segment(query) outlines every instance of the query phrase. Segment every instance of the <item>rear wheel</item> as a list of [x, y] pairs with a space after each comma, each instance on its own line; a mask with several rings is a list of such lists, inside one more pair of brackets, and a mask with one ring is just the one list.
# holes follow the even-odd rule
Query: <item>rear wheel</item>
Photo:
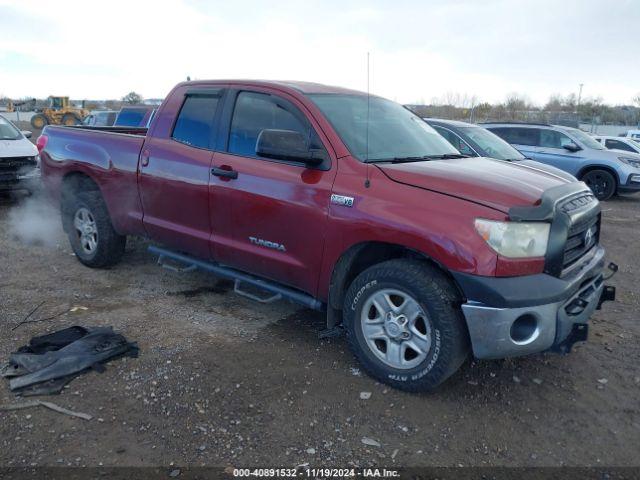
[[72, 249], [81, 263], [93, 268], [99, 268], [111, 266], [119, 262], [124, 252], [126, 243], [126, 236], [119, 235], [113, 228], [106, 206], [98, 191], [77, 193], [65, 201], [62, 210], [64, 226], [69, 238]]
[[468, 334], [455, 287], [439, 270], [424, 262], [407, 259], [385, 261], [367, 269], [356, 278], [348, 289], [344, 305], [344, 321], [350, 347], [365, 369], [372, 377], [399, 389], [415, 392], [433, 390], [457, 370], [468, 356], [469, 350]]
[[75, 114], [69, 113], [63, 115], [62, 120], [61, 120], [63, 125], [67, 126], [80, 125], [82, 122]]
[[598, 200], [607, 200], [615, 194], [617, 185], [614, 177], [609, 171], [597, 169], [589, 171], [581, 177], [582, 179], [592, 191]]
[[46, 116], [42, 114], [36, 114], [31, 117], [31, 118], [30, 122], [33, 128], [38, 129], [42, 129], [49, 124], [48, 120]]

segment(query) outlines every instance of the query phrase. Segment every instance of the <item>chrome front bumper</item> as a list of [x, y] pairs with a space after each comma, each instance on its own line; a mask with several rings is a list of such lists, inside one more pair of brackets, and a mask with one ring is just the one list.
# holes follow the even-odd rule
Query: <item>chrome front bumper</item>
[[[461, 306], [465, 316], [475, 358], [482, 359], [493, 359], [525, 355], [553, 349], [564, 351], [569, 351], [577, 328], [582, 330], [581, 339], [586, 339], [587, 323], [589, 318], [598, 307], [605, 287], [602, 273], [604, 250], [598, 252], [570, 281], [573, 287], [567, 290], [566, 297], [547, 303], [543, 303], [530, 306], [504, 307], [496, 308], [476, 300], [470, 300]], [[528, 292], [521, 292], [525, 297]]]

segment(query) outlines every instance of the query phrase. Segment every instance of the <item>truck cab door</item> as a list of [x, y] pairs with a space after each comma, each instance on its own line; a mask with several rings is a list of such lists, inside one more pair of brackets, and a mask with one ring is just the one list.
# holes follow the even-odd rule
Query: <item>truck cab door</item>
[[[218, 198], [230, 199], [230, 207], [226, 213], [232, 233], [230, 237], [220, 235], [216, 244], [216, 255], [235, 267], [294, 287], [315, 295], [321, 265], [332, 185], [338, 165], [329, 155], [328, 141], [318, 135], [317, 128], [303, 112], [304, 107], [294, 98], [271, 94], [269, 89], [257, 89], [250, 91], [230, 92], [225, 107], [227, 114], [222, 124], [225, 142], [213, 157], [211, 184], [212, 211]], [[304, 134], [314, 148], [326, 149], [327, 162], [312, 169], [301, 162], [262, 157], [256, 154], [256, 140], [263, 129], [292, 130]]]
[[144, 144], [139, 164], [138, 184], [143, 210], [143, 225], [149, 237], [170, 247], [203, 258], [210, 259], [211, 218], [209, 212], [209, 181], [216, 131], [216, 117], [222, 93], [220, 88], [191, 90], [186, 87], [181, 87], [172, 93], [154, 125]]

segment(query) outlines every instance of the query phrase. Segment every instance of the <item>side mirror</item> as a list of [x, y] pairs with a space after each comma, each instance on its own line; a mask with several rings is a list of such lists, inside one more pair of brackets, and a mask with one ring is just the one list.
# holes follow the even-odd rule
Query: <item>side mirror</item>
[[32, 132], [30, 131], [21, 131], [24, 137], [28, 139], [32, 137]]
[[322, 155], [318, 155], [317, 153], [310, 149], [304, 136], [300, 133], [292, 130], [270, 129], [263, 129], [259, 135], [256, 144], [256, 154], [263, 157], [277, 159], [299, 161], [311, 166], [316, 166], [322, 163], [324, 159]]
[[576, 152], [582, 149], [580, 147], [574, 143], [570, 143], [568, 144], [562, 145], [564, 146], [562, 147], [571, 152]]

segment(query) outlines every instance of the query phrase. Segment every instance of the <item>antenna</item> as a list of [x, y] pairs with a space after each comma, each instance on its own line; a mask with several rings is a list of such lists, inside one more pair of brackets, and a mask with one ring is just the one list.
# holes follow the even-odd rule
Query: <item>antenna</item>
[[369, 175], [369, 132], [370, 110], [370, 54], [371, 53], [367, 52], [367, 100], [366, 123], [366, 148], [365, 152], [366, 174], [365, 187], [369, 188], [370, 184]]

